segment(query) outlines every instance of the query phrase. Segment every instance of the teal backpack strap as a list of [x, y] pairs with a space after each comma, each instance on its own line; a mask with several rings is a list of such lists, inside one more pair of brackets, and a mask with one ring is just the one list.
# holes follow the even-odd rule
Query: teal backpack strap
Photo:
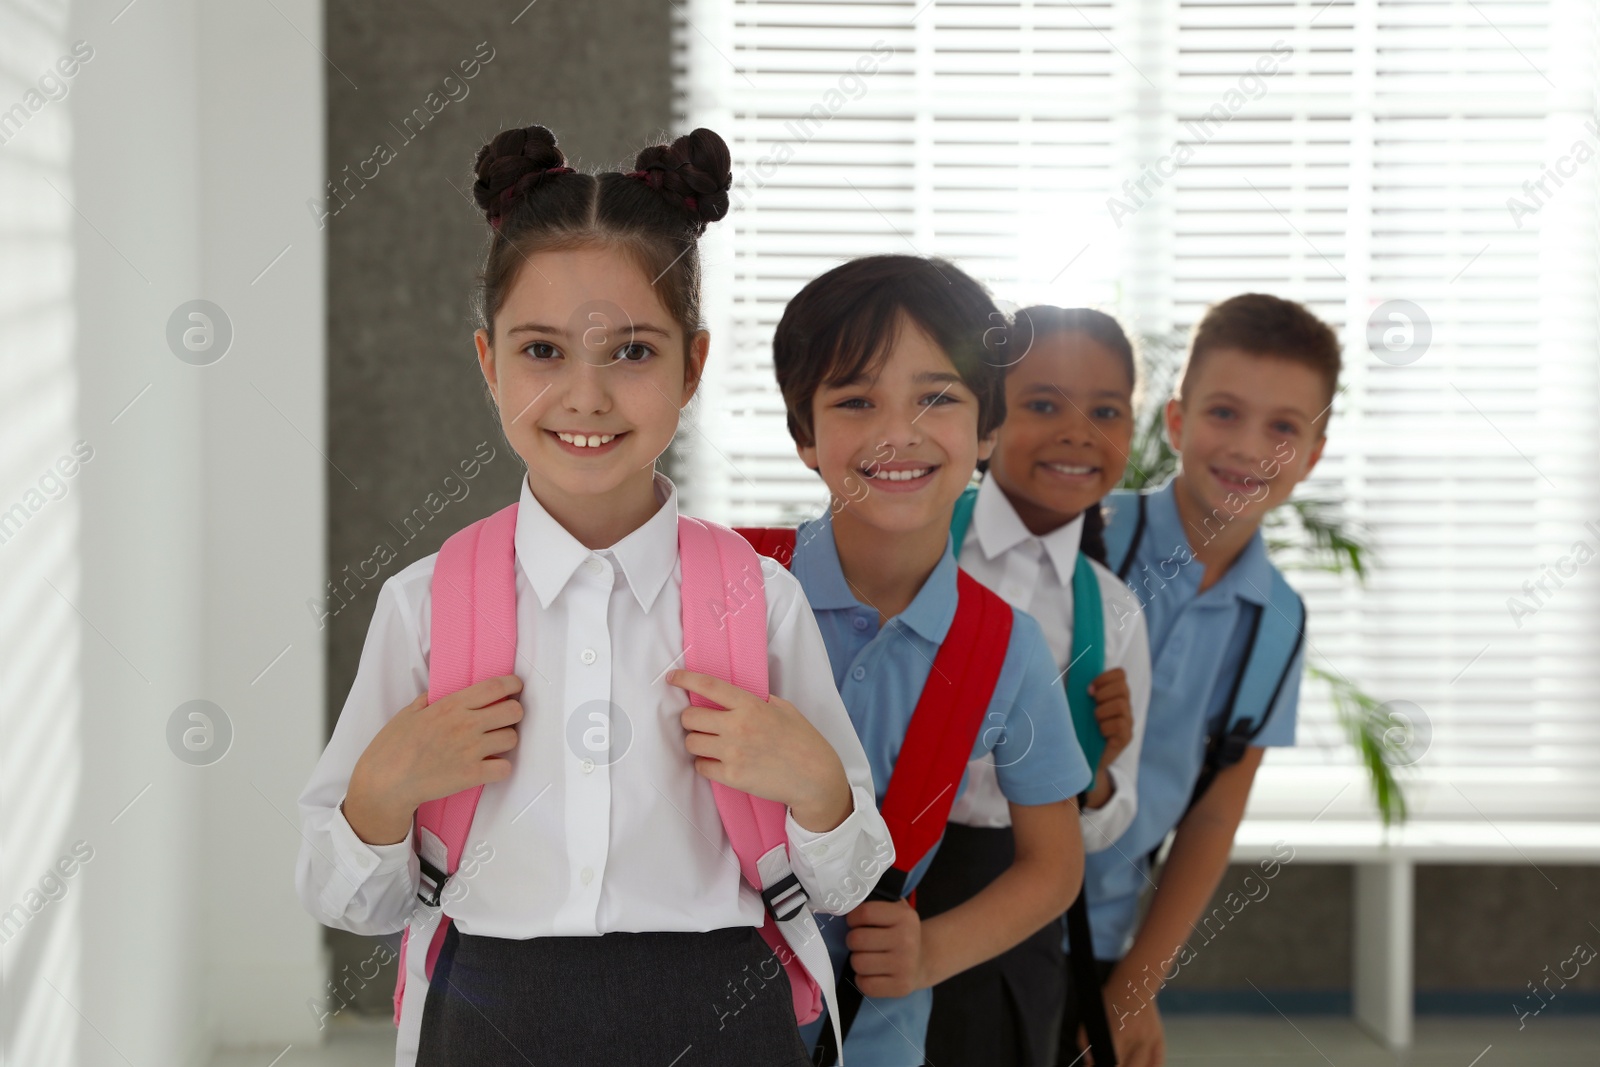
[[953, 546], [953, 554], [959, 560], [963, 542], [972, 520], [978, 494], [978, 486], [970, 486], [962, 492], [955, 505], [950, 528]]
[[1104, 671], [1104, 617], [1098, 582], [1089, 558], [1080, 551], [1072, 578], [1073, 608], [1072, 655], [1064, 683], [1076, 736], [1091, 772], [1095, 772], [1106, 744], [1095, 715], [1096, 703], [1088, 691], [1090, 683]]
[[[1092, 772], [1096, 768], [1106, 743], [1095, 716], [1096, 703], [1088, 691], [1089, 684], [1104, 671], [1104, 625], [1102, 604], [1097, 580], [1088, 557], [1079, 552], [1072, 578], [1073, 604], [1072, 660], [1066, 673], [1064, 684], [1078, 742]], [[979, 490], [974, 486], [965, 489], [955, 504], [951, 525], [951, 534], [957, 559], [971, 522]]]
[[1306, 619], [1305, 603], [1274, 568], [1266, 607], [1248, 604], [1250, 633], [1244, 660], [1234, 680], [1227, 713], [1208, 737], [1204, 763], [1189, 804], [1193, 805], [1221, 771], [1241, 760], [1246, 750], [1265, 727], [1285, 685], [1291, 682], [1289, 676], [1303, 642]]
[[1145, 530], [1147, 502], [1144, 493], [1120, 488], [1107, 495], [1102, 504], [1105, 525], [1102, 534], [1107, 556], [1107, 566], [1117, 577], [1125, 580]]

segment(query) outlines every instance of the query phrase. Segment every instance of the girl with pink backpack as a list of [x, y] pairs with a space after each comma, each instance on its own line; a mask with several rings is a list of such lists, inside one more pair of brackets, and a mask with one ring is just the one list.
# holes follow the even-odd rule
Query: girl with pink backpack
[[324, 924], [368, 935], [405, 930], [396, 998], [397, 1067], [550, 1063], [806, 1064], [798, 1029], [833, 1001], [833, 973], [812, 912], [848, 913], [895, 859], [864, 753], [835, 687], [819, 629], [794, 577], [726, 528], [678, 514], [675, 486], [655, 469], [701, 379], [709, 344], [699, 318], [698, 237], [727, 211], [731, 159], [722, 139], [707, 129], [641, 151], [631, 172], [580, 173], [568, 167], [549, 130], [539, 126], [503, 131], [477, 154], [474, 194], [491, 227], [475, 340], [479, 365], [507, 441], [528, 466], [518, 502], [468, 527], [382, 585], [352, 691], [300, 801], [304, 837], [295, 875], [302, 902]]

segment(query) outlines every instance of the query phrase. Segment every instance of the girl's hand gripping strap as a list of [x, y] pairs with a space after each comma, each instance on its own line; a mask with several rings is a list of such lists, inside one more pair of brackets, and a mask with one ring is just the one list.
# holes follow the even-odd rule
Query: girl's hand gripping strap
[[[429, 704], [484, 679], [514, 673], [517, 630], [515, 596], [514, 544], [517, 504], [513, 504], [453, 534], [440, 549], [431, 580]], [[439, 907], [446, 881], [457, 870], [482, 789], [482, 785], [422, 804], [416, 814], [416, 844], [423, 873], [419, 907], [414, 911], [402, 940], [394, 1004], [396, 1026], [400, 1024], [404, 988], [408, 977], [427, 985], [450, 922]], [[429, 939], [424, 961], [407, 961], [409, 936], [413, 927]]]
[[[682, 615], [686, 668], [720, 678], [768, 700], [767, 617], [761, 559], [744, 538], [716, 524], [679, 516]], [[752, 796], [714, 782], [712, 788], [721, 817], [746, 879], [761, 892], [773, 921], [764, 923], [760, 930], [788, 973], [797, 1019], [803, 1023], [814, 1020], [826, 1005], [838, 1038], [839, 1021], [831, 960], [804, 891], [789, 862], [784, 804]], [[716, 706], [692, 693], [691, 702], [698, 706]]]

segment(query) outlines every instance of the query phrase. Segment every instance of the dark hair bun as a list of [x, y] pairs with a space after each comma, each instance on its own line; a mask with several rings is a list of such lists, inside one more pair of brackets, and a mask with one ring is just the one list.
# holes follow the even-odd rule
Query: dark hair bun
[[697, 222], [697, 233], [703, 233], [708, 223], [721, 220], [729, 210], [728, 191], [732, 184], [731, 157], [728, 147], [719, 135], [707, 128], [698, 128], [666, 145], [656, 145], [645, 148], [636, 156], [635, 171], [652, 188], [657, 190]]
[[543, 126], [534, 126], [504, 130], [479, 150], [475, 163], [476, 180], [472, 188], [475, 200], [493, 224], [518, 200], [552, 174], [570, 173], [553, 133]]

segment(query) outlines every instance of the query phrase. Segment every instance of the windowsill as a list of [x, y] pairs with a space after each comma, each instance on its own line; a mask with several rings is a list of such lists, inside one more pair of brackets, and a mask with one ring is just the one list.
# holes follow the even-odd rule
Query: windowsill
[[[1591, 773], [1581, 776], [1577, 767], [1568, 775], [1532, 774], [1525, 771], [1497, 768], [1453, 768], [1438, 772], [1424, 765], [1397, 771], [1407, 800], [1411, 824], [1445, 823], [1506, 824], [1585, 824], [1600, 827], [1600, 779]], [[1263, 821], [1303, 825], [1339, 822], [1379, 825], [1366, 770], [1351, 766], [1272, 765], [1270, 755], [1257, 774], [1245, 817], [1245, 825]]]
[[1584, 822], [1451, 820], [1417, 820], [1385, 830], [1377, 820], [1322, 819], [1317, 821], [1245, 819], [1236, 835], [1232, 853], [1233, 863], [1247, 863], [1269, 858], [1284, 860], [1283, 843], [1293, 850], [1293, 862], [1323, 864], [1403, 863], [1600, 865], [1600, 821]]

